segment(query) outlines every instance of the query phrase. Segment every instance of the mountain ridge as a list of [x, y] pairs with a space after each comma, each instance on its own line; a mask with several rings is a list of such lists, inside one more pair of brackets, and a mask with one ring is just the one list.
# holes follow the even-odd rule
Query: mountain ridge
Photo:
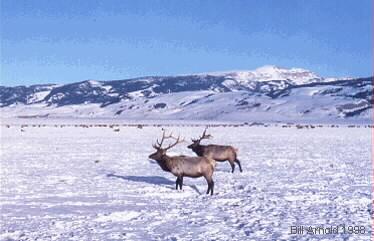
[[372, 78], [324, 78], [310, 71], [299, 68], [286, 69], [274, 66], [264, 66], [252, 71], [230, 71], [174, 76], [150, 76], [119, 80], [100, 81], [96, 80], [88, 80], [66, 84], [46, 84], [10, 87], [0, 86], [0, 109], [3, 116], [14, 117], [32, 115], [82, 117], [98, 117], [102, 116], [129, 119], [143, 118], [166, 119], [196, 119], [213, 120], [220, 119], [272, 121], [277, 120], [325, 120], [329, 121], [346, 120], [368, 121], [371, 117], [370, 113], [373, 101], [372, 92]]

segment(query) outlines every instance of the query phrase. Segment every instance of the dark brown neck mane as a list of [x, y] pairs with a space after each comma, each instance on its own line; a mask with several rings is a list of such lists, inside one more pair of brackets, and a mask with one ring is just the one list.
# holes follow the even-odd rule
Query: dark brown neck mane
[[199, 156], [203, 156], [204, 151], [204, 147], [206, 146], [202, 145], [200, 145], [200, 144], [192, 148], [193, 152], [194, 152]]
[[171, 172], [169, 168], [166, 163], [166, 161], [169, 157], [167, 155], [163, 155], [160, 160], [156, 160], [159, 165], [162, 169], [163, 170], [169, 172]]

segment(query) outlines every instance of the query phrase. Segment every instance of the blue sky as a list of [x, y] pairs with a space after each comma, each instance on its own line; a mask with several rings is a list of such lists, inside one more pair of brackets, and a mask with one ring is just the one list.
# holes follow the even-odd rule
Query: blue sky
[[309, 69], [323, 76], [372, 76], [372, 45], [373, 41], [372, 0], [287, 0], [283, 1], [269, 0], [185, 0], [181, 1], [173, 0], [166, 1], [150, 0], [145, 1], [107, 0], [100, 1], [62, 0], [58, 1], [28, 0], [1, 0], [1, 85], [10, 85], [49, 83], [66, 83], [88, 79], [109, 80], [151, 75], [171, 75], [215, 71], [254, 69], [269, 64], [284, 67], [299, 67]]

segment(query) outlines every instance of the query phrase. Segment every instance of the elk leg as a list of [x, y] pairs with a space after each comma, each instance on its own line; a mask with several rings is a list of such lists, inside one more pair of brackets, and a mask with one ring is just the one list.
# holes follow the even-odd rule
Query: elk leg
[[176, 183], [176, 190], [178, 190], [178, 186], [180, 182], [180, 178], [178, 177], [177, 176]]
[[184, 176], [180, 177], [179, 186], [180, 186], [180, 190], [182, 190], [183, 182], [183, 177]]
[[214, 183], [211, 177], [205, 177], [208, 185], [208, 188], [206, 194], [209, 194], [211, 191], [211, 193], [213, 192], [212, 188], [213, 190]]
[[232, 171], [230, 172], [234, 173], [235, 167], [235, 163], [231, 161], [229, 161], [232, 169]]
[[210, 183], [207, 179], [208, 188], [206, 194], [209, 194], [211, 187]]
[[213, 195], [214, 186], [214, 182], [212, 179], [210, 186], [211, 184], [211, 195]]
[[242, 169], [240, 161], [237, 159], [234, 161], [238, 164], [240, 172], [242, 172]]

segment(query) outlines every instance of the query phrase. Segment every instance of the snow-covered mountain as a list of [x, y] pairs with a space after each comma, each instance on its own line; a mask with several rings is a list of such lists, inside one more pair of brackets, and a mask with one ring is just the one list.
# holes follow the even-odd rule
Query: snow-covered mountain
[[265, 66], [252, 71], [239, 71], [207, 73], [177, 76], [153, 76], [122, 80], [102, 81], [89, 80], [65, 85], [41, 85], [8, 87], [0, 86], [0, 109], [3, 117], [111, 117], [128, 119], [221, 120], [258, 121], [325, 122], [344, 121], [371, 122], [371, 112], [372, 102], [372, 78], [324, 78], [310, 71], [299, 68], [286, 69], [273, 66]]

